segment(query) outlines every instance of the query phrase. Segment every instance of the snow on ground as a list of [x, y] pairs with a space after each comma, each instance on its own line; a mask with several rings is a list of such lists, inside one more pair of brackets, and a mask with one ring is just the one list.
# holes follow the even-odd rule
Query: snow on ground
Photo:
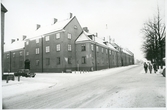
[[30, 78], [20, 77], [20, 81], [18, 81], [18, 76], [17, 78], [16, 76], [14, 81], [10, 80], [7, 84], [5, 80], [2, 81], [2, 98], [8, 98], [16, 95], [23, 94], [27, 92], [38, 90], [46, 88], [50, 88], [54, 86], [61, 87], [64, 85], [73, 85], [77, 83], [77, 82], [84, 81], [84, 79], [89, 79], [96, 78], [93, 76], [99, 77], [102, 75], [115, 73], [117, 71], [122, 71], [126, 69], [131, 68], [138, 65], [130, 65], [132, 66], [121, 67], [108, 69], [91, 72], [80, 72], [64, 73], [37, 73], [35, 77], [36, 78]]

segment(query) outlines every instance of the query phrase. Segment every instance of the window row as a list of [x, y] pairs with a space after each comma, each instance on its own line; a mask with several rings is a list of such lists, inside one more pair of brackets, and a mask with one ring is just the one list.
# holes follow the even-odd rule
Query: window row
[[[96, 51], [99, 52], [99, 46], [96, 46]], [[101, 52], [104, 53], [104, 48], [101, 48]], [[105, 49], [106, 50], [106, 54], [108, 53], [108, 49]], [[109, 53], [111, 53], [110, 51]], [[111, 50], [110, 50], [111, 51]]]
[[[82, 64], [86, 64], [86, 56], [82, 56], [81, 61]], [[68, 58], [66, 58], [66, 62], [69, 64], [72, 64], [72, 58], [70, 57]], [[56, 63], [57, 65], [61, 64], [61, 58], [59, 57], [56, 58]], [[50, 65], [50, 61], [51, 59], [50, 58], [46, 58], [46, 63], [45, 61], [46, 65]], [[36, 66], [39, 66], [39, 62], [41, 61], [37, 60], [36, 61]]]
[[[56, 59], [56, 64], [59, 65], [61, 64], [61, 59], [62, 58], [58, 57]], [[50, 64], [51, 60], [50, 58], [46, 58], [45, 61], [46, 65], [50, 65], [51, 63]], [[72, 64], [72, 58], [70, 56], [68, 59], [67, 57], [67, 62], [68, 64]], [[36, 66], [39, 66], [40, 62], [40, 60], [36, 60]]]
[[[81, 46], [81, 51], [86, 51], [86, 46], [87, 45], [83, 44]], [[91, 49], [93, 52], [94, 48], [94, 45], [92, 43], [91, 45]], [[99, 46], [96, 46], [96, 51], [99, 52]], [[101, 52], [104, 53], [104, 49], [105, 48], [101, 48]], [[106, 55], [108, 53], [108, 49], [105, 49], [106, 51]], [[111, 50], [109, 50], [109, 54], [111, 55]]]
[[[60, 51], [61, 49], [61, 48], [60, 44], [57, 44], [56, 47], [56, 51]], [[50, 51], [50, 46], [46, 46], [46, 50], [45, 48], [46, 51], [44, 52], [49, 53]], [[69, 43], [67, 49], [69, 50], [67, 51], [72, 51], [72, 47]], [[36, 48], [35, 53], [38, 54], [39, 54], [39, 48]], [[25, 55], [29, 55], [29, 53], [28, 53]]]
[[[72, 34], [70, 33], [68, 33], [67, 36], [68, 39], [72, 39]], [[55, 38], [58, 39], [61, 37], [60, 34], [61, 33], [57, 33]], [[50, 36], [46, 36], [45, 39], [45, 41], [49, 41], [50, 40]], [[40, 38], [36, 39], [36, 43], [39, 43], [39, 39]], [[29, 41], [26, 41], [26, 45], [29, 45]]]
[[[19, 56], [23, 56], [22, 52], [23, 53], [24, 52], [20, 51], [19, 54]], [[13, 56], [14, 58], [16, 53], [14, 51]], [[7, 54], [7, 58], [9, 58], [9, 54]]]

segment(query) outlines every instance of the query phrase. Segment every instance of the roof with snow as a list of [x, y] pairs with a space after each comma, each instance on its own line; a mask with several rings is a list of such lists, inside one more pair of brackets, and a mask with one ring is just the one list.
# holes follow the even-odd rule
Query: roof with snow
[[116, 49], [115, 49], [111, 43], [108, 43], [108, 47], [113, 50], [115, 51], [119, 51]]
[[84, 30], [81, 35], [80, 35], [76, 41], [77, 42], [88, 41], [92, 41], [88, 36], [86, 32]]
[[34, 37], [38, 37], [49, 33], [63, 30], [68, 24], [71, 20], [75, 18], [75, 16], [73, 17], [72, 18], [61, 21], [57, 21], [56, 23], [50, 25], [44, 26], [42, 26], [38, 29], [29, 35], [28, 34], [27, 39], [33, 38]]
[[106, 44], [108, 45], [104, 44], [104, 40], [101, 39], [97, 37], [94, 37], [93, 40], [87, 36], [92, 35], [94, 35], [85, 31], [83, 31], [83, 32], [78, 38], [76, 41], [77, 42], [90, 41], [98, 44], [102, 46], [107, 47], [115, 51], [118, 51], [113, 47], [114, 46], [109, 43], [108, 43]]
[[4, 52], [6, 52], [16, 50], [25, 48], [24, 47], [24, 41], [16, 41], [10, 44], [5, 44], [4, 47]]
[[123, 47], [122, 51], [127, 54], [129, 55], [133, 55], [131, 54], [124, 48]]

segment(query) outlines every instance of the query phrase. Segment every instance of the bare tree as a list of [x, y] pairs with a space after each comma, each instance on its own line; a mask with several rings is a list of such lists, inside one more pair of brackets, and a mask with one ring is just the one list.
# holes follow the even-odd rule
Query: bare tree
[[165, 23], [163, 23], [161, 18], [160, 16], [159, 7], [158, 10], [157, 16], [154, 16], [154, 18], [149, 20], [145, 23], [144, 24], [144, 28], [143, 26], [142, 31], [144, 34], [144, 42], [142, 46], [142, 49], [145, 54], [146, 59], [153, 61], [151, 62], [156, 62], [157, 64], [162, 66], [163, 59], [165, 56], [165, 46], [166, 30], [165, 32], [166, 28]]

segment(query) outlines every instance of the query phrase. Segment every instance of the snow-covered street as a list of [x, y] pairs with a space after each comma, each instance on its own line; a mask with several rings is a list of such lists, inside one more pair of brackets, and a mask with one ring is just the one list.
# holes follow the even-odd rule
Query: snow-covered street
[[162, 108], [166, 107], [165, 100], [166, 100], [165, 91], [165, 78], [160, 74], [148, 74], [150, 73], [145, 74], [142, 66], [134, 65], [130, 66], [115, 68], [92, 72], [88, 72], [58, 73], [37, 73], [36, 78], [29, 78], [21, 77], [20, 81], [18, 81], [16, 76], [15, 81], [10, 80], [8, 84], [6, 81], [2, 81], [2, 92], [3, 104], [4, 108], [14, 109], [21, 108], [43, 108], [99, 108], [129, 108], [158, 107], [162, 107]]

